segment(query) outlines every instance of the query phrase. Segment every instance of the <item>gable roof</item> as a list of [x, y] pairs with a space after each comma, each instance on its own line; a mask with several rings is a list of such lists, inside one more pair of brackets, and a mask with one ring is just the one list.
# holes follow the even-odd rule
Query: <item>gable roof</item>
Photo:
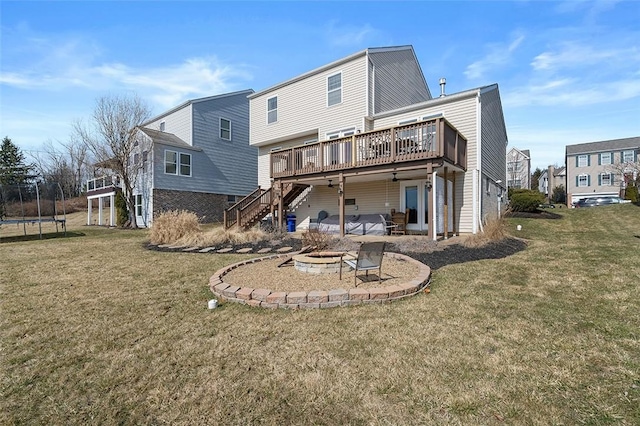
[[195, 151], [202, 151], [202, 148], [194, 147], [185, 142], [174, 134], [160, 131], [145, 127], [139, 127], [140, 131], [151, 139], [153, 144], [160, 144], [173, 147]]
[[411, 51], [417, 64], [417, 59], [415, 59], [415, 53], [411, 45], [403, 45], [405, 46], [388, 47], [368, 48], [355, 53], [343, 58], [307, 72], [252, 94], [247, 98], [252, 99], [281, 88], [323, 72], [329, 69], [336, 67], [360, 57], [373, 53], [381, 53], [393, 51], [407, 50]]
[[597, 152], [616, 151], [627, 149], [638, 149], [640, 146], [640, 136], [634, 137], [602, 141], [568, 145], [566, 147], [566, 155], [584, 154]]
[[512, 151], [516, 151], [523, 155], [525, 158], [530, 160], [531, 159], [530, 154], [530, 150], [521, 150], [517, 148], [514, 147], [510, 149], [507, 155], [507, 158]]
[[171, 114], [192, 104], [203, 102], [234, 96], [246, 94], [247, 96], [255, 92], [253, 89], [247, 89], [245, 90], [239, 91], [216, 95], [188, 100], [179, 105], [152, 118], [141, 124], [141, 126], [145, 126], [161, 118]]

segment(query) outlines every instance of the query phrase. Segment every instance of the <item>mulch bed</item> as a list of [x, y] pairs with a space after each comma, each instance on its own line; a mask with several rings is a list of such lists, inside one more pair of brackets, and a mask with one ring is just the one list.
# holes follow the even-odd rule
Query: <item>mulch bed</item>
[[[433, 271], [447, 265], [486, 259], [500, 259], [514, 254], [525, 249], [527, 245], [525, 241], [514, 238], [507, 238], [500, 241], [491, 242], [481, 247], [472, 248], [457, 244], [448, 245], [442, 248], [427, 252], [404, 252], [400, 250], [392, 243], [388, 243], [386, 251], [402, 253], [428, 265]], [[286, 238], [275, 241], [264, 241], [234, 245], [223, 244], [216, 249], [233, 248], [234, 252], [240, 249], [252, 247], [255, 254], [260, 248], [272, 247], [271, 253], [282, 247], [292, 247], [292, 252], [302, 249], [302, 241], [295, 238]], [[146, 248], [153, 250], [163, 251], [182, 252], [184, 248], [161, 248], [147, 243]], [[215, 254], [215, 249], [208, 252]]]

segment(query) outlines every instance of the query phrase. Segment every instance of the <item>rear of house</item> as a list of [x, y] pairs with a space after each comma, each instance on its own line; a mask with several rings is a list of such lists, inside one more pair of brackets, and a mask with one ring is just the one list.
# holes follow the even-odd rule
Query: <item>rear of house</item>
[[251, 192], [257, 186], [257, 149], [249, 145], [249, 106], [247, 96], [253, 94], [252, 89], [238, 92], [208, 97], [189, 101], [152, 119], [140, 127], [140, 132], [143, 136], [141, 145], [149, 148], [144, 160], [149, 162], [140, 175], [135, 189], [136, 209], [136, 218], [140, 226], [149, 226], [156, 215], [169, 210], [187, 210], [196, 213], [203, 222], [222, 222], [224, 209]]
[[[252, 196], [263, 205], [254, 216], [261, 217], [267, 210], [283, 221], [285, 210], [296, 215], [297, 229], [304, 229], [322, 212], [338, 218], [344, 234], [344, 222], [365, 215], [388, 216], [391, 210], [409, 211], [408, 230], [418, 233], [427, 233], [435, 238], [437, 234], [476, 233], [484, 220], [499, 214], [504, 189], [507, 139], [498, 86], [493, 85], [449, 95], [444, 94], [444, 81], [441, 96], [433, 99], [411, 45], [398, 47], [367, 49], [284, 82], [250, 96], [250, 144], [258, 148], [258, 179], [261, 189]], [[249, 200], [228, 213], [228, 225], [234, 225], [248, 207]]]

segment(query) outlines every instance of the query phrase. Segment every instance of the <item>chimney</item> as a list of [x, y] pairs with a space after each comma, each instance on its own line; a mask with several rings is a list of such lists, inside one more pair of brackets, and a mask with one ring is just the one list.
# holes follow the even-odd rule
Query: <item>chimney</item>
[[440, 98], [441, 97], [447, 96], [445, 94], [445, 92], [446, 78], [442, 77], [444, 78], [440, 78], [439, 82], [441, 90]]

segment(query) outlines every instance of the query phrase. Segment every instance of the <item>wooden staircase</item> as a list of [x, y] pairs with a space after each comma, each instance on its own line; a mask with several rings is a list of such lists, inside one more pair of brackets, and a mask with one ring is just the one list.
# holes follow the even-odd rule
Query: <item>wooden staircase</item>
[[299, 196], [309, 185], [305, 185], [292, 183], [282, 184], [282, 195], [280, 195], [278, 189], [273, 187], [266, 189], [258, 188], [238, 202], [224, 211], [224, 218], [223, 222], [226, 230], [236, 225], [240, 229], [247, 229], [253, 226], [260, 221], [275, 208], [276, 210], [280, 201], [280, 196], [282, 196], [282, 201], [285, 208]]

